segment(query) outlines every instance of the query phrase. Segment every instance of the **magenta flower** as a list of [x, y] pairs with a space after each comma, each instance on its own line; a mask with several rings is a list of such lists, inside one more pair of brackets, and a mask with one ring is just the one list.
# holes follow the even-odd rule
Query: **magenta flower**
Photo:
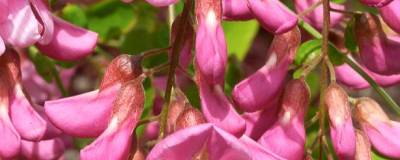
[[400, 73], [400, 65], [396, 60], [400, 58], [398, 53], [400, 50], [400, 38], [392, 37], [387, 37], [384, 33], [378, 18], [374, 15], [370, 14], [365, 14], [360, 17], [356, 19], [355, 27], [356, 35], [356, 39], [359, 46], [360, 53], [360, 59], [363, 65], [372, 71], [379, 74], [388, 75], [396, 74]]
[[226, 20], [246, 20], [253, 19], [254, 17], [248, 6], [247, 0], [222, 0], [223, 19]]
[[131, 57], [127, 55], [120, 55], [111, 62], [107, 68], [99, 89], [83, 94], [61, 99], [49, 101], [45, 102], [45, 111], [52, 123], [67, 134], [80, 137], [98, 137], [107, 127], [108, 123], [111, 119], [113, 104], [117, 97], [117, 95], [124, 83], [134, 79], [142, 73], [139, 58], [137, 57]]
[[359, 0], [360, 2], [366, 5], [374, 7], [382, 7], [392, 2], [394, 0]]
[[291, 80], [287, 85], [284, 92], [282, 102], [282, 107], [278, 119], [273, 126], [264, 133], [258, 141], [264, 148], [284, 158], [292, 160], [299, 160], [304, 158], [305, 135], [304, 120], [304, 115], [309, 103], [310, 96], [310, 92], [308, 87], [304, 80]]
[[24, 48], [34, 44], [37, 44], [44, 54], [56, 59], [63, 60], [76, 60], [86, 56], [92, 52], [97, 42], [97, 34], [72, 25], [62, 20], [52, 16], [45, 3], [41, 0], [2, 0], [2, 8], [7, 12], [2, 12], [0, 16], [0, 29], [0, 36], [3, 38], [0, 41], [0, 53], [3, 53], [4, 49], [3, 39], [5, 43], [6, 43], [19, 48]]
[[371, 145], [368, 139], [368, 138], [363, 131], [359, 130], [356, 130], [356, 149], [355, 160], [359, 160], [372, 159], [371, 150]]
[[6, 53], [0, 57], [0, 79], [1, 86], [0, 93], [0, 125], [2, 129], [0, 132], [0, 136], [7, 140], [0, 143], [0, 157], [7, 158], [11, 158], [17, 155], [19, 152], [21, 144], [21, 139], [35, 141], [54, 137], [60, 134], [60, 131], [54, 127], [49, 123], [41, 108], [35, 104], [31, 103], [28, 96], [25, 93], [22, 88], [21, 79], [19, 58], [17, 53], [10, 51], [6, 51]]
[[360, 123], [361, 127], [364, 132], [368, 137], [372, 145], [375, 149], [377, 151], [381, 154], [390, 158], [396, 159], [400, 159], [400, 142], [396, 140], [400, 132], [400, 122], [390, 120], [389, 118], [382, 109], [377, 102], [369, 98], [362, 98], [357, 101], [355, 110], [356, 120]]
[[[364, 89], [370, 87], [369, 83], [355, 71], [348, 65], [347, 64], [343, 64], [343, 65], [335, 67], [335, 72], [337, 80], [337, 81], [346, 86], [353, 89]], [[359, 66], [372, 78], [381, 86], [385, 87], [389, 87], [397, 84], [400, 83], [400, 75], [383, 75], [375, 73], [371, 71], [367, 68], [361, 65]]]
[[246, 128], [245, 121], [241, 117], [236, 111], [233, 106], [229, 101], [224, 93], [222, 88], [218, 85], [213, 85], [209, 84], [205, 81], [200, 73], [197, 73], [197, 79], [196, 79], [200, 94], [201, 103], [201, 107], [202, 111], [208, 122], [212, 123], [219, 127], [236, 136], [240, 137], [244, 132]]
[[243, 110], [249, 112], [253, 112], [261, 109], [265, 107], [272, 106], [271, 104], [279, 93], [283, 87], [284, 82], [287, 75], [289, 65], [291, 64], [297, 51], [298, 46], [300, 45], [301, 37], [299, 29], [297, 27], [292, 30], [286, 33], [276, 36], [271, 44], [271, 46], [268, 51], [269, 57], [268, 62], [254, 74], [238, 83], [234, 88], [232, 93], [232, 97], [235, 103]]
[[326, 90], [324, 100], [325, 100], [325, 104], [328, 110], [330, 123], [330, 133], [332, 141], [333, 146], [337, 155], [339, 159], [348, 160], [353, 160], [355, 156], [356, 148], [356, 143], [355, 130], [353, 126], [351, 114], [350, 104], [349, 103], [348, 96], [344, 90], [338, 85], [333, 82]]
[[143, 110], [145, 97], [144, 93], [144, 89], [142, 83], [143, 77], [138, 78], [123, 84], [121, 89], [118, 93], [117, 99], [113, 102], [113, 109], [111, 117], [106, 129], [102, 132], [100, 136], [96, 138], [94, 142], [87, 146], [82, 150], [81, 149], [80, 159], [85, 160], [110, 159], [127, 159], [131, 150], [131, 145], [133, 138], [133, 133], [137, 123], [140, 119], [141, 114]]
[[21, 147], [21, 153], [25, 158], [30, 159], [49, 160], [56, 159], [62, 156], [66, 148], [66, 146], [62, 138], [53, 138], [55, 139], [44, 140], [37, 142], [28, 141], [22, 140]]
[[398, 0], [393, 0], [392, 2], [387, 5], [383, 7], [379, 8], [379, 12], [382, 18], [389, 27], [395, 31], [400, 34], [400, 12], [399, 14], [400, 6], [400, 1]]
[[202, 78], [211, 84], [223, 84], [227, 60], [227, 52], [225, 39], [223, 30], [221, 24], [221, 17], [222, 11], [221, 4], [219, 0], [213, 0], [209, 1], [197, 1], [196, 6], [196, 14], [198, 23], [198, 27], [196, 33], [196, 43], [195, 47], [196, 51], [196, 65], [199, 72], [205, 77]]
[[271, 160], [278, 159], [284, 159], [267, 150], [254, 141], [249, 138], [244, 136], [239, 139], [223, 130], [211, 124], [207, 123], [194, 126], [180, 130], [169, 136], [164, 139], [155, 146], [148, 155], [147, 160], [170, 159], [183, 159], [204, 158], [206, 157], [211, 160], [227, 159], [256, 160], [263, 160], [267, 159]]
[[205, 123], [207, 123], [206, 122], [205, 118], [201, 112], [196, 109], [192, 107], [188, 107], [181, 113], [179, 115], [175, 124], [175, 131], [190, 127]]
[[246, 0], [248, 1], [248, 5], [250, 9], [255, 17], [259, 22], [263, 28], [270, 32], [274, 34], [281, 34], [286, 32], [290, 30], [296, 26], [297, 24], [297, 18], [295, 14], [283, 4], [278, 0]]
[[[324, 6], [320, 5], [311, 12], [305, 15], [304, 16], [304, 21], [311, 24], [313, 26], [319, 30], [322, 30], [323, 26], [323, 7]], [[295, 8], [297, 13], [301, 13], [310, 7], [314, 4], [319, 2], [319, 0], [294, 0], [294, 2]], [[333, 27], [339, 24], [342, 20], [344, 16], [342, 13], [332, 12], [330, 12], [330, 26]], [[330, 3], [330, 7], [334, 8], [335, 9], [344, 10], [346, 6], [334, 3]]]

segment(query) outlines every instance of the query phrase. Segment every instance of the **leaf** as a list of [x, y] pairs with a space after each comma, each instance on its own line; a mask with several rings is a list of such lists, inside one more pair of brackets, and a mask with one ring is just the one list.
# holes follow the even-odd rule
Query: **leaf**
[[252, 44], [251, 42], [252, 42], [258, 31], [259, 27], [258, 23], [254, 20], [250, 21], [236, 22], [223, 22], [223, 26], [227, 43], [228, 51], [229, 54], [235, 54], [240, 61], [244, 59], [246, 55]]
[[347, 24], [344, 35], [345, 39], [345, 46], [349, 51], [353, 52], [357, 52], [358, 48], [358, 46], [355, 39], [354, 28], [354, 24], [355, 18], [353, 17]]
[[38, 49], [34, 47], [30, 47], [28, 50], [29, 54], [28, 55], [34, 65], [36, 70], [41, 77], [46, 81], [49, 83], [53, 81], [52, 70], [53, 68], [54, 70], [55, 66], [54, 62], [50, 59], [46, 57], [41, 54], [40, 53]]
[[329, 49], [328, 54], [329, 58], [333, 65], [337, 66], [339, 65], [343, 65], [341, 64], [345, 63], [345, 57], [344, 57], [345, 55], [340, 52], [332, 43], [329, 43]]
[[87, 25], [87, 19], [85, 11], [77, 5], [71, 4], [69, 4], [65, 6], [62, 11], [62, 18], [74, 24], [79, 26], [84, 27]]
[[[298, 50], [294, 61], [296, 65], [300, 66], [301, 65], [308, 60], [311, 54], [318, 54], [320, 52], [322, 41], [321, 39], [313, 39], [315, 40], [310, 40], [301, 44]], [[316, 55], [312, 56], [314, 57]]]

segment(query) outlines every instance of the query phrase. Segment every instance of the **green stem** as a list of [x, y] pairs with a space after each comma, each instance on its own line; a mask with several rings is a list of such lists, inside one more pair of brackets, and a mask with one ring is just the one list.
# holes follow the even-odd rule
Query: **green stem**
[[51, 67], [51, 73], [53, 76], [57, 86], [62, 94], [63, 97], [67, 97], [68, 95], [68, 93], [65, 88], [59, 75], [58, 72], [55, 67]]
[[304, 21], [305, 20], [300, 19], [299, 22], [298, 26], [299, 25], [301, 27], [314, 37], [318, 39], [321, 39], [322, 37], [321, 33], [309, 24]]

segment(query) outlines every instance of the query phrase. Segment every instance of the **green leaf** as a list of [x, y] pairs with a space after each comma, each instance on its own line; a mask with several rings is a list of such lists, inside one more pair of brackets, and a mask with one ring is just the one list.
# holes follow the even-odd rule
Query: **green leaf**
[[378, 154], [374, 152], [372, 152], [372, 159], [375, 160], [390, 160], [387, 158], [383, 157]]
[[345, 40], [345, 46], [349, 51], [353, 52], [357, 52], [358, 48], [358, 46], [355, 39], [354, 28], [354, 20], [355, 22], [354, 16], [348, 23], [345, 29], [345, 36], [344, 34]]
[[259, 27], [258, 23], [254, 20], [250, 21], [236, 22], [223, 22], [223, 26], [229, 54], [235, 54], [239, 60], [243, 60], [245, 57], [252, 44], [251, 42], [252, 42], [258, 31]]
[[69, 4], [63, 8], [62, 13], [62, 18], [74, 24], [82, 27], [86, 26], [87, 22], [87, 19], [86, 14], [83, 9], [78, 6], [78, 5], [73, 4]]
[[52, 69], [56, 68], [54, 62], [50, 59], [46, 57], [41, 54], [40, 53], [38, 49], [34, 47], [30, 47], [28, 50], [28, 55], [34, 65], [36, 70], [43, 79], [49, 83], [53, 81], [53, 78]]
[[[315, 57], [315, 54], [319, 54], [320, 52], [322, 41], [321, 39], [316, 39], [308, 41], [300, 45], [299, 50], [298, 48], [297, 53], [294, 61], [296, 65], [300, 66], [301, 65], [305, 62], [309, 60], [306, 60], [313, 57]], [[311, 55], [313, 56], [310, 56]]]
[[329, 50], [328, 54], [329, 58], [333, 65], [337, 66], [339, 65], [343, 65], [341, 64], [345, 63], [345, 57], [344, 57], [345, 55], [340, 52], [332, 43], [329, 43]]

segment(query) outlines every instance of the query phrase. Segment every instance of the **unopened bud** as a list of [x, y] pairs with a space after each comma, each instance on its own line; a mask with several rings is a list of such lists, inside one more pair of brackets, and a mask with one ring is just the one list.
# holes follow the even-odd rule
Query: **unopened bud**
[[207, 123], [206, 122], [205, 118], [201, 112], [196, 109], [192, 108], [188, 108], [182, 112], [177, 119], [176, 124], [175, 131], [176, 129], [176, 131], [181, 129], [186, 128], [200, 124], [205, 123]]

